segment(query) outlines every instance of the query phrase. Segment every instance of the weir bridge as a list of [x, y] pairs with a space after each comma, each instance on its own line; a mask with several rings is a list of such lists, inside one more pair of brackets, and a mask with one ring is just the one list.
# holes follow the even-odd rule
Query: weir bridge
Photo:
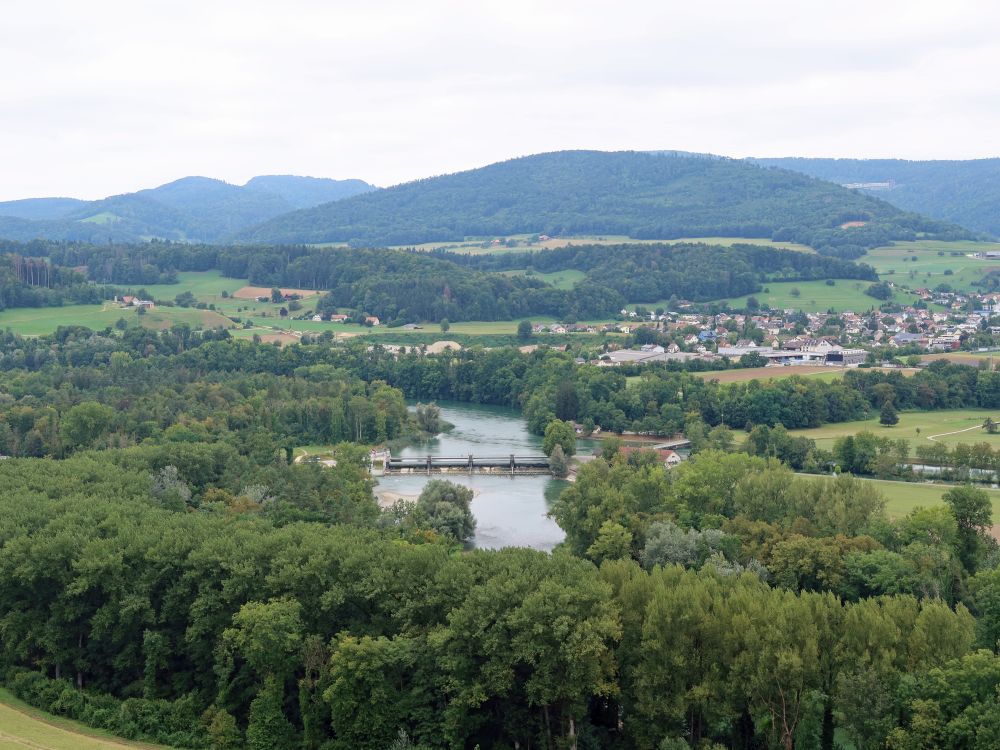
[[384, 474], [389, 475], [399, 474], [476, 473], [513, 476], [518, 475], [538, 475], [551, 473], [549, 459], [546, 455], [475, 456], [471, 454], [464, 456], [447, 456], [395, 457], [389, 454], [384, 461]]

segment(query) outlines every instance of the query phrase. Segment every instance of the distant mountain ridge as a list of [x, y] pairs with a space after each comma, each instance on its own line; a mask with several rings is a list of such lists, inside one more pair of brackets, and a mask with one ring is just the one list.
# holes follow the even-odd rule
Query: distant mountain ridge
[[934, 218], [955, 223], [972, 230], [1000, 237], [1000, 159], [910, 161], [898, 159], [845, 159], [788, 157], [784, 158], [753, 158], [748, 161], [761, 165], [791, 170], [840, 184], [893, 182], [891, 189], [864, 190], [906, 210], [918, 212]]
[[[656, 239], [721, 236], [758, 237], [801, 242], [820, 248], [843, 247], [842, 257], [858, 257], [864, 248], [895, 239], [910, 239], [921, 233], [968, 237], [967, 231], [905, 212], [884, 201], [791, 171], [764, 168], [742, 160], [677, 153], [563, 151], [518, 158], [459, 173], [424, 179], [279, 216], [233, 237], [236, 241], [263, 243], [310, 243], [343, 242], [361, 246], [402, 245], [524, 233], [565, 234], [607, 234]], [[849, 222], [862, 222], [861, 228], [844, 228]]]
[[155, 238], [185, 241], [220, 242], [233, 234], [284, 213], [341, 199], [377, 189], [362, 180], [338, 180], [287, 175], [257, 176], [241, 186], [206, 177], [185, 177], [158, 187], [92, 201], [64, 198], [39, 198], [0, 202], [0, 237], [25, 241], [33, 239], [70, 240], [94, 242], [147, 240]]

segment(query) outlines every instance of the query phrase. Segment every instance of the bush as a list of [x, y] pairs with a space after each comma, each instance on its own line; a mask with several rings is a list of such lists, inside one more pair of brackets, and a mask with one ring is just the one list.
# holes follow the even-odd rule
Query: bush
[[27, 703], [46, 712], [70, 718], [128, 739], [160, 743], [191, 748], [207, 748], [209, 744], [207, 732], [199, 717], [192, 695], [173, 701], [132, 698], [121, 701], [109, 695], [92, 693], [76, 689], [69, 680], [53, 680], [38, 672], [21, 671], [14, 674], [7, 684], [15, 696]]

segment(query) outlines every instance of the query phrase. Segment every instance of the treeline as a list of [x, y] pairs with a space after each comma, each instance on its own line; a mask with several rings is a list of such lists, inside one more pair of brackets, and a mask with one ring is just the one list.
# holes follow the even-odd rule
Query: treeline
[[[529, 747], [682, 748], [719, 742], [732, 747], [833, 748], [836, 729], [863, 747], [921, 739], [929, 714], [956, 744], [900, 746], [953, 747], [992, 722], [1000, 667], [992, 651], [969, 652], [997, 624], [991, 615], [976, 623], [964, 606], [900, 595], [845, 602], [830, 594], [770, 587], [757, 575], [710, 562], [697, 572], [675, 565], [644, 567], [623, 557], [596, 567], [572, 556], [517, 549], [454, 556], [444, 545], [409, 543], [357, 525], [296, 524], [277, 529], [264, 520], [218, 514], [169, 512], [153, 499], [143, 473], [115, 470], [95, 457], [64, 461], [10, 460], [0, 465], [0, 646], [8, 684], [25, 700], [131, 737], [199, 748], [372, 748]], [[993, 591], [996, 577], [988, 573], [979, 585]], [[976, 664], [976, 681], [963, 675]]]
[[0, 254], [0, 309], [26, 307], [61, 306], [65, 304], [97, 304], [113, 296], [113, 290], [101, 288], [87, 282], [86, 278], [76, 271], [39, 257], [26, 257], [17, 253]]
[[453, 258], [454, 262], [480, 269], [499, 271], [517, 269], [547, 273], [572, 269], [584, 271], [591, 282], [614, 289], [630, 302], [655, 302], [672, 297], [697, 301], [707, 301], [750, 294], [760, 291], [765, 281], [799, 281], [823, 279], [856, 279], [877, 281], [878, 277], [871, 267], [839, 259], [763, 246], [740, 244], [727, 247], [685, 243], [668, 245], [573, 246], [545, 251], [515, 254], [460, 255], [439, 251], [438, 257]]
[[402, 392], [379, 381], [367, 383], [327, 363], [298, 367], [287, 373], [187, 369], [175, 355], [136, 351], [109, 341], [99, 342], [93, 358], [64, 370], [57, 362], [29, 373], [15, 366], [0, 373], [0, 386], [9, 396], [0, 407], [0, 454], [19, 456], [64, 456], [79, 450], [156, 443], [202, 443], [225, 444], [265, 465], [279, 458], [290, 460], [292, 447], [308, 444], [333, 444], [348, 441], [363, 444], [385, 443], [412, 430]]
[[[877, 280], [875, 272], [868, 266], [812, 254], [751, 245], [727, 247], [694, 244], [595, 246], [572, 247], [540, 253], [470, 256], [448, 253], [432, 254], [394, 250], [293, 247], [224, 247], [162, 243], [127, 246], [93, 246], [55, 243], [5, 244], [47, 254], [54, 262], [87, 268], [89, 279], [102, 283], [135, 285], [173, 283], [181, 271], [219, 270], [228, 277], [247, 278], [253, 285], [326, 290], [320, 310], [352, 309], [391, 322], [486, 320], [511, 320], [537, 314], [567, 319], [612, 317], [628, 302], [655, 302], [669, 297], [705, 301], [757, 293], [767, 281], [842, 278]], [[508, 271], [548, 271], [581, 270], [587, 275], [570, 290], [557, 289], [527, 273], [513, 275]]]
[[139, 361], [160, 354], [152, 365], [179, 369], [193, 378], [221, 372], [268, 373], [293, 377], [298, 369], [328, 364], [368, 383], [385, 382], [410, 398], [426, 401], [452, 400], [513, 406], [522, 409], [531, 430], [539, 435], [555, 417], [614, 432], [630, 431], [669, 434], [724, 425], [736, 429], [765, 425], [795, 429], [860, 419], [890, 401], [898, 409], [997, 408], [1000, 404], [1000, 373], [944, 361], [936, 362], [910, 377], [860, 369], [846, 371], [843, 378], [829, 382], [796, 376], [771, 380], [724, 384], [668, 367], [648, 367], [638, 381], [626, 385], [626, 376], [617, 369], [575, 364], [571, 354], [544, 348], [527, 354], [510, 347], [486, 351], [477, 349], [426, 356], [416, 349], [395, 353], [361, 341], [340, 345], [323, 342], [281, 348], [232, 339], [227, 332], [194, 332], [183, 326], [168, 332], [128, 329], [118, 337], [93, 333], [85, 329], [62, 328], [50, 338], [28, 339], [0, 333], [0, 370], [41, 370], [51, 366], [109, 365], [113, 352], [120, 351]]

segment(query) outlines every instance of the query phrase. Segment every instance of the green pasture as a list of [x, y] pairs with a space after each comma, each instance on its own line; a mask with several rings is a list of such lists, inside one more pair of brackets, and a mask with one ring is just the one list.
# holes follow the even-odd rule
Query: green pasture
[[189, 290], [200, 302], [217, 303], [223, 301], [222, 292], [232, 293], [249, 284], [247, 280], [224, 277], [219, 270], [196, 272], [181, 272], [177, 274], [178, 284], [132, 285], [128, 287], [116, 286], [121, 289], [126, 289], [132, 293], [144, 288], [151, 298], [158, 300], [172, 300], [178, 295]]
[[[793, 309], [808, 312], [824, 312], [828, 310], [861, 312], [878, 307], [884, 302], [864, 294], [864, 290], [870, 286], [873, 282], [858, 280], [836, 279], [833, 286], [827, 285], [824, 280], [797, 282], [764, 282], [764, 290], [752, 295], [747, 295], [726, 300], [731, 307], [739, 309], [745, 307], [748, 296], [753, 296], [763, 305], [776, 309]], [[797, 288], [798, 296], [793, 293]]]
[[900, 422], [892, 427], [881, 426], [877, 415], [866, 420], [829, 424], [816, 428], [789, 431], [791, 435], [807, 437], [816, 441], [818, 447], [830, 450], [837, 438], [865, 431], [894, 439], [904, 438], [910, 441], [912, 448], [920, 444], [929, 444], [929, 436], [939, 435], [935, 441], [950, 446], [960, 443], [988, 442], [995, 448], [1000, 448], [1000, 434], [991, 435], [978, 428], [988, 416], [1000, 421], [1000, 413], [981, 409], [957, 409], [932, 411], [907, 411], [899, 413]]
[[[945, 242], [925, 240], [911, 242], [898, 242], [891, 246], [875, 248], [858, 260], [873, 266], [883, 280], [887, 280], [913, 288], [933, 288], [942, 283], [947, 284], [956, 290], [969, 291], [974, 289], [973, 284], [989, 272], [1000, 270], [1000, 260], [988, 260], [969, 257], [977, 252], [1000, 251], [1000, 243], [972, 242]], [[947, 269], [953, 272], [946, 276]]]

